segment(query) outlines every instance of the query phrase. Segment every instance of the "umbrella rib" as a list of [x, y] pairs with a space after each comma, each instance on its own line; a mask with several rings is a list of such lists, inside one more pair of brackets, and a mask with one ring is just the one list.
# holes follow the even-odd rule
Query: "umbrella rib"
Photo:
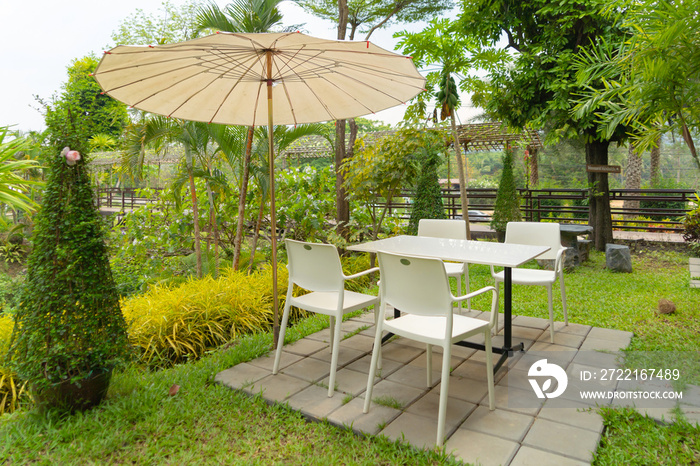
[[[288, 65], [297, 55], [300, 51], [296, 51], [284, 63], [284, 67], [277, 66], [279, 72], [286, 67], [299, 79], [316, 98], [316, 99], [326, 110], [329, 116], [336, 120], [335, 115], [328, 106], [302, 76], [307, 73], [312, 74], [310, 70], [305, 73], [297, 73], [294, 67]], [[363, 86], [367, 87], [392, 99], [398, 103], [404, 103], [404, 101], [395, 97], [383, 90], [369, 85], [354, 77], [346, 73], [334, 71], [333, 74], [341, 75]], [[336, 84], [324, 77], [322, 73], [313, 73], [314, 76], [323, 79], [335, 88], [340, 92], [348, 96], [354, 101], [370, 113], [374, 113], [373, 109], [357, 99], [351, 94]], [[375, 76], [380, 76], [376, 69], [359, 64], [351, 64], [359, 70], [370, 73]], [[291, 98], [286, 85], [284, 87], [286, 96], [292, 112], [295, 113], [291, 104]], [[310, 56], [305, 62], [320, 55], [320, 52], [314, 56]], [[423, 89], [423, 85], [415, 87], [418, 89]], [[297, 116], [293, 115], [295, 122]], [[279, 81], [284, 82], [284, 78]], [[387, 69], [382, 71], [388, 72]]]
[[[223, 107], [226, 101], [234, 90], [241, 82], [246, 75], [249, 70], [254, 66], [256, 62], [261, 64], [262, 60], [262, 55], [256, 53], [256, 59], [252, 61], [250, 65], [247, 69], [245, 73], [242, 73], [238, 80], [233, 84], [227, 93], [225, 98], [220, 100], [221, 102], [214, 113], [210, 122], [217, 116]], [[256, 94], [255, 104], [253, 114], [253, 126], [255, 126], [254, 122], [255, 123], [257, 115], [257, 111], [260, 95], [261, 90], [261, 86], [258, 86], [258, 90]], [[262, 75], [260, 81], [262, 84]]]

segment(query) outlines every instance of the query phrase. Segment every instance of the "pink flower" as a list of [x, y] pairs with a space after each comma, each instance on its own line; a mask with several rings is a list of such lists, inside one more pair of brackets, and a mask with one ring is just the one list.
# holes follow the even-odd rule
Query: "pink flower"
[[67, 147], [62, 151], [61, 155], [65, 156], [67, 164], [71, 166], [75, 165], [81, 158], [79, 151], [71, 150]]

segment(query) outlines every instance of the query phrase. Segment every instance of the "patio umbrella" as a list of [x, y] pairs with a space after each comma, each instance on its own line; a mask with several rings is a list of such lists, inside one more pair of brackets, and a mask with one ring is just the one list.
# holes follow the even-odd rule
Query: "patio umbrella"
[[179, 43], [156, 46], [119, 46], [105, 53], [94, 74], [96, 80], [107, 94], [137, 109], [185, 120], [245, 126], [268, 125], [273, 277], [273, 314], [276, 342], [278, 315], [276, 256], [273, 132], [273, 125], [292, 125], [350, 118], [369, 114], [404, 103], [424, 89], [425, 79], [419, 74], [410, 58], [383, 49], [367, 41], [355, 42], [319, 39], [296, 32], [292, 33], [220, 33]]

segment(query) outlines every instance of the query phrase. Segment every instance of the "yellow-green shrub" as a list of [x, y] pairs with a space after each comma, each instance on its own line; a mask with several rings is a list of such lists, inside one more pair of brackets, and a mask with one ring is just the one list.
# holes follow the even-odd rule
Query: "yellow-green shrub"
[[[272, 320], [272, 298], [271, 269], [267, 267], [251, 275], [229, 269], [218, 278], [189, 279], [186, 283], [174, 287], [156, 286], [142, 295], [122, 300], [121, 307], [129, 327], [130, 342], [138, 348], [140, 361], [152, 366], [165, 366], [201, 356], [204, 352], [235, 339], [238, 335], [268, 329]], [[284, 304], [284, 293], [287, 281], [287, 269], [281, 264], [278, 268], [278, 288], [280, 292], [280, 311]]]
[[18, 406], [21, 399], [28, 396], [28, 392], [26, 389], [26, 383], [18, 380], [15, 373], [5, 366], [4, 360], [9, 348], [9, 344], [14, 324], [13, 319], [8, 315], [0, 315], [0, 414], [13, 412]]

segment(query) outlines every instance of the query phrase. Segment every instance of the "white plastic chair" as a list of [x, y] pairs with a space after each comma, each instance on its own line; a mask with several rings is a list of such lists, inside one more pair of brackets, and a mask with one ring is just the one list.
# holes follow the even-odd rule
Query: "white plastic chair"
[[[444, 442], [452, 344], [483, 332], [485, 340], [487, 382], [490, 410], [495, 409], [491, 333], [498, 310], [498, 292], [495, 287], [489, 286], [463, 296], [453, 296], [442, 260], [399, 255], [379, 251], [381, 309], [386, 305], [393, 306], [406, 314], [388, 321], [381, 315], [377, 323], [375, 339], [363, 411], [367, 413], [371, 404], [373, 384], [380, 355], [382, 332], [387, 331], [399, 336], [427, 343], [427, 386], [432, 386], [432, 345], [443, 347], [440, 395], [438, 417], [437, 446]], [[492, 292], [491, 319], [487, 321], [452, 313], [453, 302], [469, 299], [488, 292]]]
[[[467, 235], [466, 224], [464, 220], [434, 219], [420, 219], [419, 222], [417, 236], [467, 240]], [[457, 296], [462, 294], [461, 282], [463, 276], [465, 283], [465, 293], [470, 291], [468, 265], [464, 263], [444, 262], [444, 264], [448, 277], [455, 277], [457, 284]], [[458, 308], [460, 315], [462, 312], [462, 301], [458, 302]], [[471, 302], [467, 299], [467, 308], [471, 311]]]
[[[345, 281], [378, 271], [377, 267], [348, 276], [344, 274], [336, 247], [328, 244], [308, 243], [287, 239], [285, 241], [288, 257], [289, 280], [286, 298], [272, 373], [277, 374], [291, 306], [329, 316], [330, 320], [331, 367], [330, 371], [328, 397], [333, 397], [339, 349], [340, 331], [343, 315], [370, 306], [375, 306], [375, 322], [377, 318], [379, 297], [345, 290]], [[292, 295], [294, 284], [312, 292], [298, 297]]]
[[[505, 243], [545, 246], [549, 246], [550, 250], [537, 257], [538, 260], [554, 260], [553, 270], [517, 268], [512, 269], [512, 284], [546, 286], [548, 295], [551, 343], [554, 343], [554, 325], [552, 288], [554, 283], [559, 279], [565, 325], [568, 325], [563, 269], [564, 253], [567, 249], [561, 245], [560, 227], [558, 223], [522, 222], [508, 222], [506, 228]], [[496, 286], [505, 279], [503, 271], [496, 273], [493, 266], [491, 266], [491, 273], [496, 282]]]

